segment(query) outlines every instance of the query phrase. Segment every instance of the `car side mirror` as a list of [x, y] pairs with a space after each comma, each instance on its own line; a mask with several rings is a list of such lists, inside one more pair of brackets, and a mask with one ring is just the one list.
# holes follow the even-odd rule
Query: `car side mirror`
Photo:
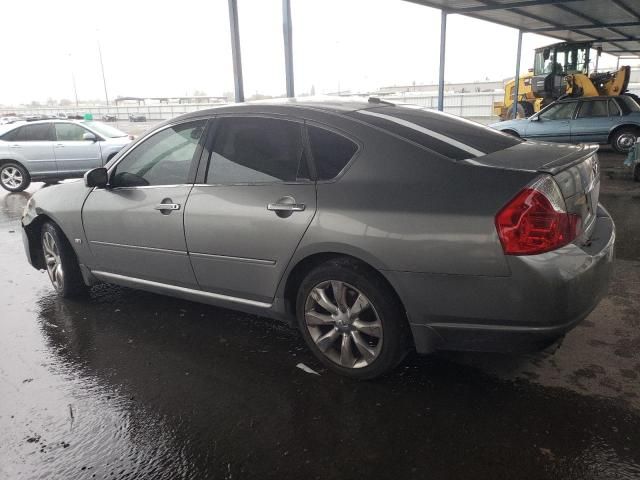
[[84, 141], [89, 141], [96, 142], [97, 140], [97, 138], [93, 133], [87, 132], [85, 133], [84, 133], [82, 138], [83, 138]]
[[539, 116], [533, 116], [529, 118], [529, 120], [534, 122], [539, 121], [540, 121], [540, 120]]
[[88, 171], [84, 174], [84, 178], [85, 186], [91, 188], [95, 187], [99, 188], [103, 188], [107, 186], [109, 180], [108, 173], [107, 169], [103, 167], [99, 167]]

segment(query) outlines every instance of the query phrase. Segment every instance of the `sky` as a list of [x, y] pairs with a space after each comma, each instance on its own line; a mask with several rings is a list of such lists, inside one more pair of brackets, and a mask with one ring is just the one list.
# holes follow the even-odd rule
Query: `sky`
[[[3, 44], [0, 81], [0, 104], [14, 105], [50, 99], [74, 99], [74, 79], [79, 100], [105, 100], [98, 50], [99, 44], [102, 53], [108, 96], [176, 96], [193, 94], [196, 90], [217, 96], [233, 91], [233, 80], [227, 0], [183, 0], [179, 2], [116, 0], [101, 2], [73, 0], [8, 0], [3, 3]], [[294, 76], [296, 93], [309, 93], [313, 87], [317, 94], [341, 91], [364, 92], [391, 85], [435, 83], [438, 79], [440, 11], [399, 0], [292, 0]], [[451, 82], [504, 79], [515, 74], [517, 30], [456, 15], [448, 17], [445, 80]], [[281, 0], [238, 0], [245, 94], [283, 95], [285, 90]], [[552, 38], [531, 34], [525, 34], [520, 68], [525, 71], [532, 66], [534, 48], [556, 41]], [[600, 66], [616, 64], [613, 57], [603, 55]]]

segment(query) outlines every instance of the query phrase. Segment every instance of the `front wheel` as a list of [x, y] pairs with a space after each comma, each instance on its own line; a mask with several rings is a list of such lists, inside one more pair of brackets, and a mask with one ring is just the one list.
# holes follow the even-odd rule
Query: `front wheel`
[[30, 176], [26, 169], [21, 164], [10, 162], [0, 166], [0, 184], [5, 189], [11, 192], [19, 192], [25, 190], [29, 185], [31, 181]]
[[638, 139], [638, 130], [631, 128], [622, 128], [614, 133], [611, 138], [611, 145], [614, 150], [619, 153], [627, 153], [632, 147]]
[[46, 269], [51, 282], [58, 294], [65, 298], [79, 296], [87, 292], [88, 288], [83, 280], [75, 253], [64, 235], [57, 225], [48, 222], [43, 225], [41, 236], [41, 243]]
[[299, 327], [306, 342], [317, 358], [330, 369], [342, 375], [357, 379], [371, 379], [389, 372], [402, 360], [408, 351], [409, 339], [408, 325], [402, 309], [391, 287], [370, 268], [348, 259], [337, 259], [313, 269], [305, 278], [300, 286], [296, 302]]

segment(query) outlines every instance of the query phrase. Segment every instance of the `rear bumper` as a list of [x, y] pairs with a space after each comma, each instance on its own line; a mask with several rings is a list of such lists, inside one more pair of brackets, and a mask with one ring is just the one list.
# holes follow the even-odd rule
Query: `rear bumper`
[[403, 272], [385, 272], [396, 287], [407, 311], [418, 353], [427, 353], [437, 349], [514, 352], [524, 352], [540, 349], [555, 341], [589, 315], [607, 291], [614, 258], [615, 226], [607, 211], [600, 206], [597, 213], [596, 223], [589, 245], [579, 246], [572, 244], [552, 252], [534, 256], [507, 256], [511, 276], [499, 277], [456, 275], [437, 275]]

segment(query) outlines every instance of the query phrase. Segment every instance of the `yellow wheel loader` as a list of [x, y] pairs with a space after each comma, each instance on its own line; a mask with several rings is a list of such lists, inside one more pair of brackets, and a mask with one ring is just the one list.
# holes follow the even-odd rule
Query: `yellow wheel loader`
[[627, 66], [620, 67], [616, 72], [597, 72], [597, 61], [601, 52], [601, 48], [597, 49], [596, 70], [589, 74], [589, 63], [593, 42], [563, 42], [535, 49], [534, 67], [526, 74], [520, 77], [517, 105], [514, 105], [514, 79], [506, 83], [504, 102], [494, 102], [494, 112], [502, 119], [514, 118], [514, 109], [517, 117], [528, 117], [556, 99], [568, 96], [611, 96], [628, 94], [638, 100], [635, 95], [626, 93], [631, 69]]

